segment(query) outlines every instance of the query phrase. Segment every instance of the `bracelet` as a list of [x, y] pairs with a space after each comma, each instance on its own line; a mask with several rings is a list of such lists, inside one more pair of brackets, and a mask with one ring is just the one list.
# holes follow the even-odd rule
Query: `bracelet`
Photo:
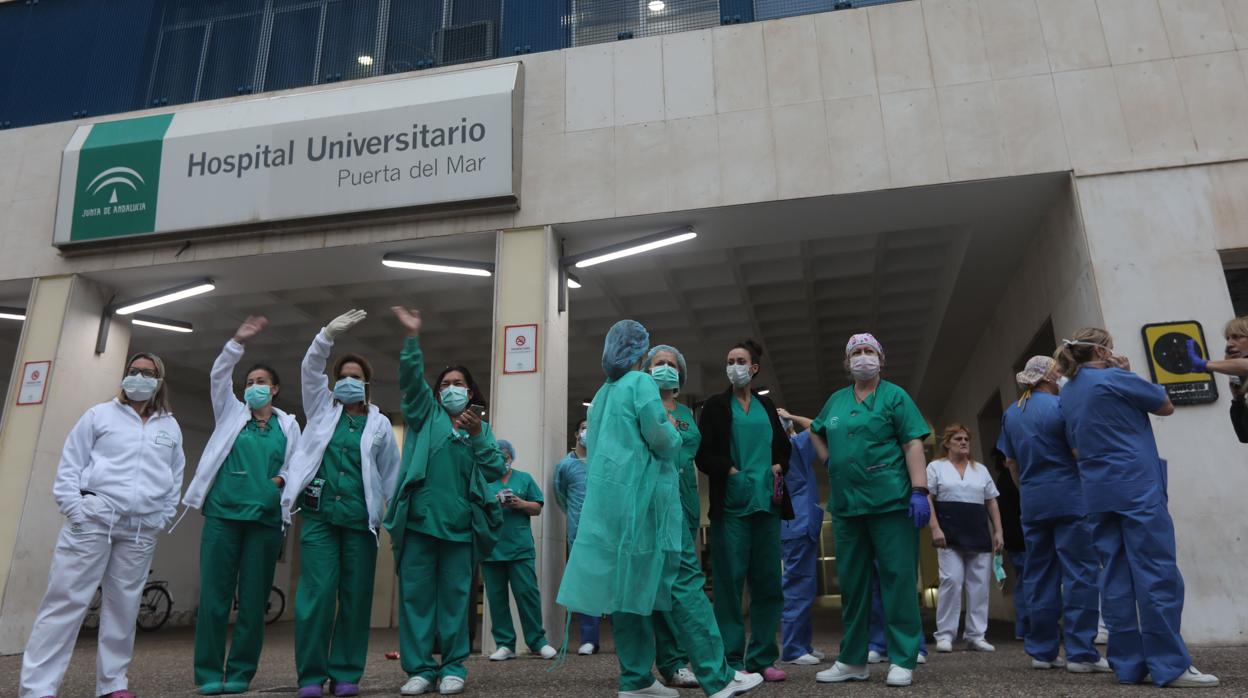
[[930, 495], [930, 491], [927, 487], [913, 486], [912, 489], [912, 493], [920, 493], [926, 496]]

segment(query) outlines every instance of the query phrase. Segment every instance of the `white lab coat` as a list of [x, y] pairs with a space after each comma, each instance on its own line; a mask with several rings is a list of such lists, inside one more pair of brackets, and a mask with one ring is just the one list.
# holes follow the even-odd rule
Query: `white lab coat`
[[[289, 525], [296, 501], [319, 470], [323, 456], [343, 411], [343, 406], [333, 397], [325, 370], [333, 344], [323, 329], [312, 342], [302, 364], [303, 405], [307, 422], [298, 447], [290, 463], [281, 502], [284, 523]], [[393, 496], [399, 472], [400, 458], [390, 421], [376, 406], [370, 404], [367, 420], [361, 439], [361, 465], [365, 499], [369, 515], [369, 528], [376, 535], [381, 524], [386, 503]]]
[[[214, 363], [210, 376], [210, 388], [216, 426], [202, 454], [195, 474], [182, 499], [183, 506], [201, 508], [208, 492], [212, 486], [221, 466], [231, 451], [238, 436], [252, 416], [252, 410], [234, 395], [232, 380], [233, 370], [243, 355], [244, 347], [230, 338]], [[301, 432], [295, 417], [275, 407], [273, 411], [286, 438], [286, 449], [285, 458], [279, 476], [288, 481], [288, 471], [300, 439]]]

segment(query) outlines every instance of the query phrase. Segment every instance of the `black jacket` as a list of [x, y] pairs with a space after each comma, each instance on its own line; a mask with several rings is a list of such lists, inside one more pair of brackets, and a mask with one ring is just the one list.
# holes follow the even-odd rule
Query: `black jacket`
[[[709, 517], [714, 520], [722, 517], [728, 473], [736, 465], [731, 458], [731, 440], [732, 418], [731, 401], [735, 399], [732, 388], [712, 396], [703, 404], [698, 424], [702, 439], [695, 460], [697, 468], [707, 475], [710, 483], [709, 502]], [[781, 426], [774, 404], [768, 397], [753, 393], [767, 412], [772, 428], [772, 463], [778, 463], [787, 473], [791, 449], [791, 442]], [[790, 520], [794, 518], [792, 504], [786, 489], [784, 499], [780, 506], [782, 519]]]
[[1230, 407], [1230, 418], [1238, 439], [1240, 443], [1248, 444], [1248, 407], [1243, 400], [1232, 400]]

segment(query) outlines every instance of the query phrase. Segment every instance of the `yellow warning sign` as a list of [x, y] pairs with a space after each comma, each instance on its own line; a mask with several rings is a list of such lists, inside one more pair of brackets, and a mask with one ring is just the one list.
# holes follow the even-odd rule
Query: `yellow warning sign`
[[1148, 351], [1150, 371], [1154, 382], [1165, 387], [1174, 404], [1192, 404], [1216, 401], [1218, 393], [1211, 373], [1190, 373], [1191, 363], [1188, 351], [1188, 340], [1194, 340], [1200, 357], [1208, 359], [1211, 355], [1203, 335], [1202, 327], [1196, 320], [1151, 324], [1143, 326], [1143, 338]]

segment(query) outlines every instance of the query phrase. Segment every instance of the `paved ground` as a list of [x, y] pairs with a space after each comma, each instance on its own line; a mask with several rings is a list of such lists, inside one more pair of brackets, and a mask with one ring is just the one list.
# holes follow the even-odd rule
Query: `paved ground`
[[[923, 695], [958, 696], [1082, 696], [1155, 695], [1156, 688], [1119, 686], [1107, 675], [1084, 676], [1055, 671], [1032, 671], [1019, 642], [1000, 640], [1012, 635], [1010, 627], [994, 625], [988, 636], [999, 649], [994, 655], [961, 651], [934, 657], [916, 673], [916, 684], [907, 691], [884, 687], [885, 664], [873, 668], [871, 681], [865, 684], [817, 685], [813, 675], [823, 667], [789, 667], [789, 681], [764, 686], [750, 695], [768, 698], [807, 696], [896, 695], [902, 692]], [[565, 666], [550, 672], [552, 664], [528, 657], [496, 665], [476, 656], [470, 660], [467, 696], [552, 697], [614, 696], [617, 664], [607, 639], [607, 651], [593, 657], [569, 656]], [[132, 688], [141, 698], [194, 695], [191, 674], [192, 628], [174, 628], [140, 635], [130, 675]], [[293, 694], [296, 690], [293, 667], [293, 628], [289, 623], [272, 626], [259, 672], [253, 684], [253, 696]], [[1197, 666], [1222, 678], [1222, 688], [1197, 691], [1198, 695], [1248, 695], [1248, 648], [1195, 648]], [[373, 632], [363, 694], [372, 696], [395, 695], [405, 678], [397, 661], [386, 661], [382, 654], [397, 647], [397, 631], [381, 630]], [[61, 693], [62, 698], [92, 698], [94, 683], [94, 635], [83, 634]], [[840, 635], [838, 612], [824, 612], [818, 620], [817, 646], [833, 655]], [[0, 657], [0, 696], [15, 696], [21, 657]], [[702, 696], [698, 691], [683, 691], [688, 698]]]

